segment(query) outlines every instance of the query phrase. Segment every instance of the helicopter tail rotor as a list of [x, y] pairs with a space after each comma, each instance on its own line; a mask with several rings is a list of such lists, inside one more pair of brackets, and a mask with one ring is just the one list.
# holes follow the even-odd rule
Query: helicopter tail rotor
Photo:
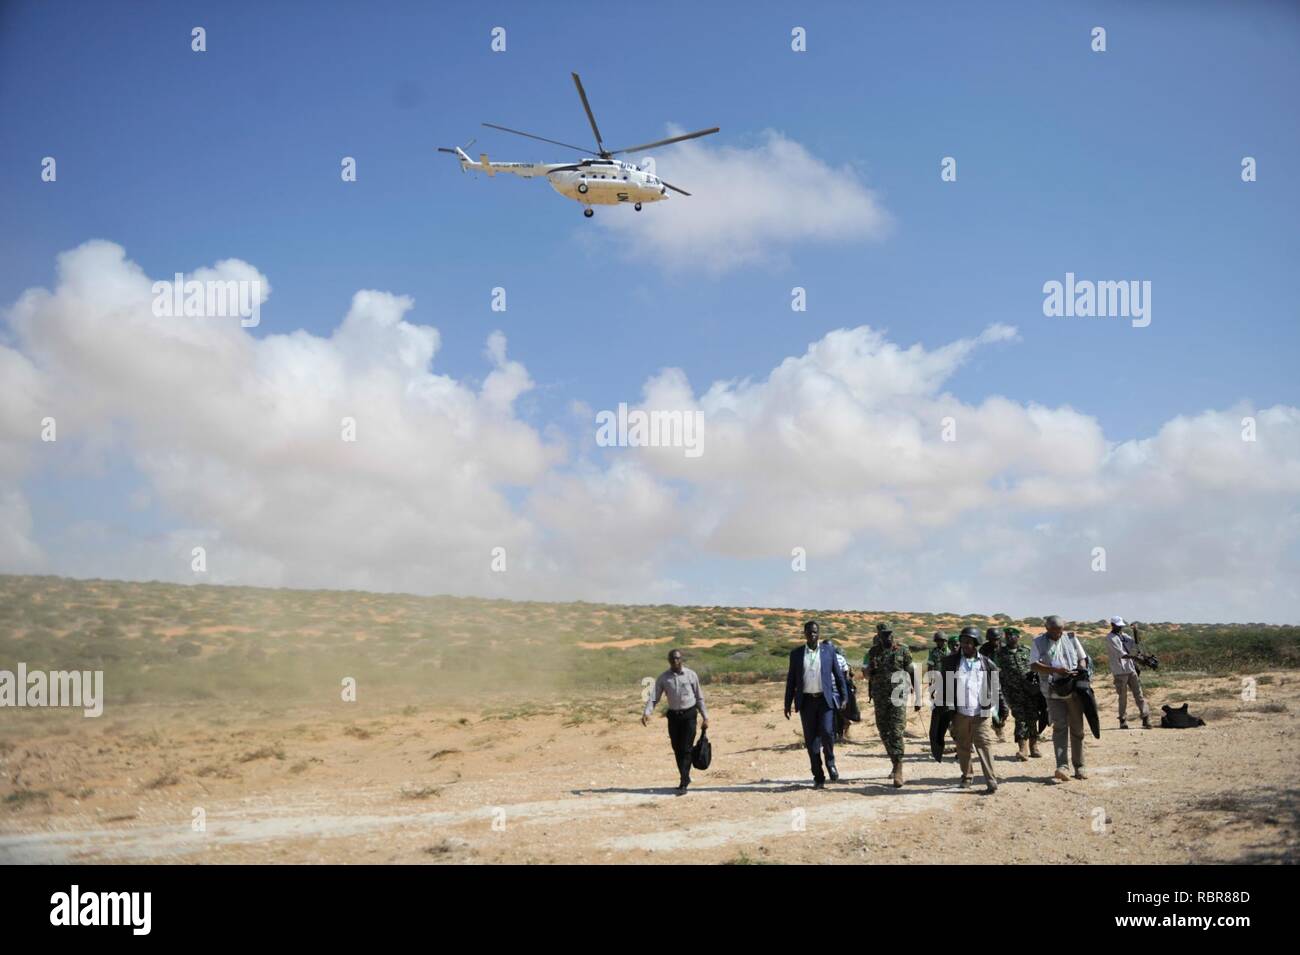
[[476, 139], [472, 139], [462, 147], [455, 147], [451, 148], [443, 147], [437, 147], [437, 151], [454, 155], [459, 159], [462, 173], [465, 171], [466, 163], [473, 164], [473, 161], [466, 151], [472, 146]]

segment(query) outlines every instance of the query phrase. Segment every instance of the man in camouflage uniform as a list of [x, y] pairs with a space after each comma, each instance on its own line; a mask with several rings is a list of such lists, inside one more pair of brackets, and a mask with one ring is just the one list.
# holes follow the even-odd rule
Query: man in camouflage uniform
[[[878, 732], [893, 766], [892, 778], [895, 789], [903, 785], [903, 770], [902, 763], [907, 716], [907, 696], [909, 691], [915, 702], [916, 711], [920, 709], [920, 699], [915, 669], [910, 652], [894, 642], [892, 628], [884, 623], [877, 625], [876, 641], [864, 661], [864, 675], [868, 681]], [[906, 674], [906, 684], [903, 677], [899, 674]]]
[[[985, 641], [978, 651], [996, 663], [996, 655], [1001, 646], [1003, 635], [1003, 628], [995, 627], [986, 628]], [[1009, 714], [1009, 704], [1005, 697], [1004, 693], [1000, 693], [1000, 698], [990, 722], [994, 730], [998, 742], [1005, 742], [1004, 730], [1006, 718]]]
[[887, 627], [885, 623], [878, 622], [875, 626], [875, 632], [871, 646], [868, 651], [863, 660], [862, 674], [864, 679], [867, 683], [868, 697], [868, 702], [873, 702], [872, 686], [868, 676], [868, 668], [870, 660], [870, 656], [880, 644], [881, 638]]
[[940, 631], [936, 631], [934, 635], [935, 646], [929, 653], [927, 660], [927, 671], [933, 671], [938, 672], [941, 668], [943, 658], [949, 654], [948, 644], [944, 634]]
[[1015, 628], [1005, 628], [1004, 643], [995, 653], [994, 660], [1001, 674], [1001, 691], [1009, 705], [1015, 722], [1014, 739], [1018, 746], [1016, 760], [1025, 761], [1031, 757], [1037, 758], [1041, 755], [1038, 749], [1037, 702], [1034, 695], [1038, 692], [1037, 685], [1031, 685], [1029, 681], [1037, 678], [1029, 669], [1030, 648], [1020, 644], [1020, 631]]

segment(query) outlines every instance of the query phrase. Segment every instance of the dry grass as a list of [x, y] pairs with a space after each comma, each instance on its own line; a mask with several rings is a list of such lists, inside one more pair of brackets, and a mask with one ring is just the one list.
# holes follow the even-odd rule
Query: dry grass
[[175, 770], [166, 770], [152, 780], [145, 784], [143, 788], [146, 790], [155, 790], [179, 785], [181, 781], [180, 775]]
[[285, 753], [282, 747], [277, 744], [262, 747], [246, 753], [239, 757], [239, 762], [246, 763], [264, 759], [272, 758], [283, 761], [287, 758]]

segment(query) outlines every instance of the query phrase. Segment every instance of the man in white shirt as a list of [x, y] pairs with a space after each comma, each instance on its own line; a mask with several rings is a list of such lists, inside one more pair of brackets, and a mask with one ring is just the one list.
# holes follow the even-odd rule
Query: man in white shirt
[[1030, 669], [1039, 674], [1040, 686], [1046, 699], [1053, 732], [1053, 745], [1056, 759], [1055, 782], [1069, 782], [1069, 762], [1072, 755], [1075, 769], [1074, 778], [1081, 780], [1088, 778], [1084, 766], [1084, 715], [1082, 702], [1074, 691], [1061, 698], [1054, 692], [1051, 683], [1053, 677], [1068, 676], [1088, 666], [1089, 658], [1074, 634], [1066, 634], [1060, 616], [1053, 615], [1044, 619], [1046, 632], [1033, 640], [1030, 658]]
[[994, 794], [998, 787], [991, 754], [990, 720], [998, 704], [998, 668], [992, 659], [979, 652], [980, 635], [976, 627], [965, 627], [959, 637], [959, 655], [945, 659], [944, 691], [948, 698], [945, 703], [952, 711], [952, 723], [961, 775], [960, 787], [967, 788], [972, 784], [971, 755], [973, 749], [978, 757], [986, 785], [986, 793]]
[[[834, 752], [834, 713], [847, 705], [847, 678], [837, 659], [838, 649], [829, 641], [821, 641], [819, 623], [809, 620], [804, 627], [805, 644], [790, 651], [784, 706], [785, 719], [790, 719], [792, 706], [800, 715], [804, 738], [812, 771], [815, 789], [824, 789], [826, 773], [834, 783], [839, 779]], [[823, 772], [822, 759], [824, 752], [826, 768]]]
[[1110, 620], [1111, 630], [1107, 637], [1107, 650], [1108, 660], [1118, 698], [1118, 712], [1120, 729], [1129, 729], [1126, 718], [1128, 692], [1132, 691], [1134, 700], [1138, 708], [1144, 729], [1151, 729], [1149, 706], [1144, 697], [1138, 672], [1134, 661], [1135, 645], [1133, 638], [1124, 632], [1125, 622], [1121, 616], [1113, 616]]

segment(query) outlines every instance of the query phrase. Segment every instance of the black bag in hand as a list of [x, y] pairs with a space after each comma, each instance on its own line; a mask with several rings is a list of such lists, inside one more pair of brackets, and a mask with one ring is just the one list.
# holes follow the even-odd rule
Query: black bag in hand
[[703, 731], [698, 741], [694, 744], [691, 755], [691, 762], [693, 767], [700, 770], [707, 770], [711, 762], [711, 745], [707, 738], [707, 731]]
[[853, 683], [849, 682], [848, 702], [844, 712], [846, 719], [851, 722], [856, 723], [861, 721], [861, 712], [856, 697], [856, 689]]

